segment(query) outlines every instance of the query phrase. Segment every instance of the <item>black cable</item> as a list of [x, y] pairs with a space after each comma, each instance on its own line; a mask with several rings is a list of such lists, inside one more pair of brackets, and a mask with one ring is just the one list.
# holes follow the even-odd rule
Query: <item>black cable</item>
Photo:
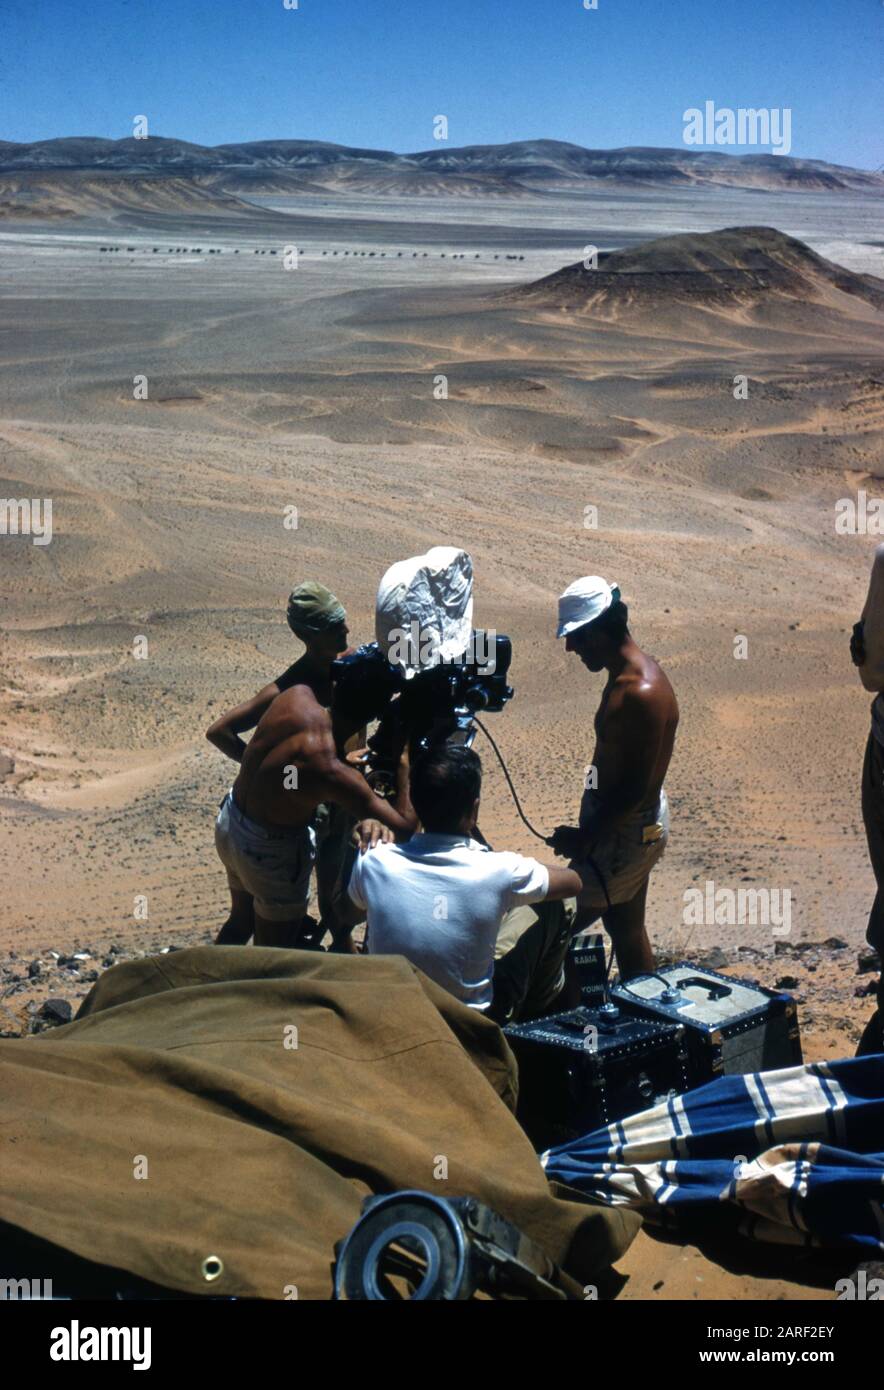
[[474, 717], [474, 722], [489, 741], [497, 757], [512, 795], [519, 816], [530, 832], [549, 846], [552, 838], [545, 836], [534, 827], [527, 818], [524, 813], [506, 764], [494, 739], [490, 733], [478, 719]]
[[[663, 975], [656, 971], [650, 971], [647, 976], [656, 979], [663, 984], [667, 991], [673, 988], [672, 982], [666, 979]], [[621, 987], [646, 1002], [648, 997], [641, 995], [627, 984], [623, 983]]]
[[[524, 824], [533, 834], [547, 845], [552, 847], [553, 837], [545, 836], [533, 826], [524, 813], [512, 780], [502, 755], [493, 737], [478, 718], [474, 717], [474, 722], [491, 744], [505, 777], [519, 815]], [[593, 858], [587, 854], [584, 860], [592, 869], [604, 893], [607, 910], [611, 909], [612, 905], [605, 879]]]

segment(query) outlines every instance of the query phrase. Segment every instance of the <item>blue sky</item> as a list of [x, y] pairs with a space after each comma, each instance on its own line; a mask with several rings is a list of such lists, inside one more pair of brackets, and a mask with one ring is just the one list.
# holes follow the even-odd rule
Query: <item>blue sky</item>
[[591, 146], [682, 145], [682, 111], [712, 99], [718, 107], [789, 107], [792, 111], [792, 155], [875, 169], [884, 163], [882, 76], [884, 72], [884, 3], [871, 0], [600, 0], [596, 10], [585, 10], [582, 0], [300, 0], [296, 11], [276, 0], [0, 0], [0, 139], [24, 141], [66, 135], [129, 136], [135, 115], [147, 114], [150, 133], [212, 144], [248, 139], [305, 138], [405, 151], [440, 147], [433, 139], [433, 116], [447, 115], [450, 146], [545, 137]]

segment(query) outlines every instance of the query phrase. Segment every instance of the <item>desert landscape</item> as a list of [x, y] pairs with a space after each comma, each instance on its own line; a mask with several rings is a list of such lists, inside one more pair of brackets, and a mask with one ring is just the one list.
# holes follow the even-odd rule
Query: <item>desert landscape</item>
[[[133, 141], [51, 142], [45, 147], [0, 145], [0, 443], [4, 497], [52, 498], [52, 544], [5, 535], [0, 826], [5, 860], [0, 1032], [12, 1037], [66, 1018], [106, 964], [210, 940], [226, 914], [227, 887], [213, 848], [212, 820], [232, 769], [202, 737], [209, 721], [278, 674], [300, 650], [284, 623], [287, 592], [304, 577], [322, 579], [346, 604], [353, 641], [372, 639], [376, 583], [390, 563], [440, 543], [465, 547], [475, 561], [475, 622], [511, 635], [515, 699], [490, 722], [530, 819], [546, 833], [577, 812], [600, 687], [554, 638], [555, 598], [576, 575], [598, 572], [621, 585], [638, 641], [661, 660], [677, 691], [682, 717], [669, 781], [673, 839], [650, 888], [649, 927], [660, 956], [694, 958], [798, 996], [806, 1059], [851, 1055], [869, 1011], [876, 964], [863, 939], [874, 888], [859, 809], [859, 777], [870, 705], [848, 660], [848, 634], [862, 607], [876, 535], [837, 533], [836, 503], [874, 492], [884, 473], [884, 177], [793, 160], [646, 152], [586, 152], [548, 142], [467, 151], [448, 165], [298, 147], [205, 160], [177, 141], [134, 168]], [[643, 1235], [624, 1262], [632, 1297], [794, 1296], [776, 1268], [764, 1278], [710, 1266], [691, 1245], [671, 1254], [665, 1286]], [[791, 925], [685, 925], [685, 892], [711, 883], [791, 892]], [[481, 826], [492, 844], [550, 857], [519, 821], [499, 768], [480, 734], [486, 777]]]

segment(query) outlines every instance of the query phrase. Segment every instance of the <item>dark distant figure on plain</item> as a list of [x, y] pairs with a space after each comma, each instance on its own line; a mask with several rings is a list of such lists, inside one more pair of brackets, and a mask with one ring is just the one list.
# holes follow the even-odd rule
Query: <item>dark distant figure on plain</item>
[[[858, 670], [864, 688], [876, 695], [871, 707], [871, 726], [866, 744], [861, 785], [861, 802], [870, 858], [876, 881], [877, 890], [867, 926], [867, 942], [884, 958], [884, 543], [876, 547], [868, 593], [860, 621], [855, 624], [850, 644], [851, 657]], [[884, 973], [879, 978], [876, 1011], [867, 1025], [857, 1050], [857, 1056], [884, 1051]]]
[[590, 673], [609, 673], [595, 717], [595, 752], [585, 780], [578, 827], [558, 826], [551, 841], [555, 852], [569, 858], [583, 880], [574, 930], [583, 930], [600, 916], [612, 940], [621, 980], [653, 971], [656, 965], [644, 923], [649, 875], [664, 852], [669, 837], [669, 810], [663, 784], [673, 750], [679, 712], [673, 688], [657, 662], [638, 647], [627, 626], [628, 611], [617, 589], [596, 575], [575, 581], [560, 597], [557, 636], [566, 640], [566, 651], [575, 653]]

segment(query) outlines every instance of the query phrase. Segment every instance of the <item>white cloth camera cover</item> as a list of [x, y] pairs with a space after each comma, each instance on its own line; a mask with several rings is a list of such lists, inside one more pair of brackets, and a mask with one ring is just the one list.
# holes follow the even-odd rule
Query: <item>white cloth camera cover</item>
[[[473, 573], [471, 557], [463, 550], [448, 546], [436, 546], [423, 555], [394, 563], [381, 578], [376, 601], [376, 638], [384, 654], [410, 678], [422, 670], [462, 656], [470, 646], [472, 630], [472, 589]], [[402, 640], [411, 634], [413, 641]]]

